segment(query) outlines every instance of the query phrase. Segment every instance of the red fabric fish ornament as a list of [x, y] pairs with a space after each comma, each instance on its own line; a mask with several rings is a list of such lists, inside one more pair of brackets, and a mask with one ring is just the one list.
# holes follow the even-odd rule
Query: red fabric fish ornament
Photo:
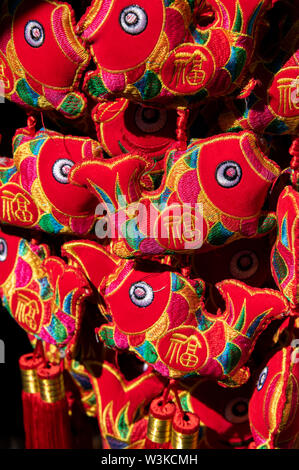
[[77, 32], [79, 36], [87, 45], [97, 66], [97, 71], [88, 73], [85, 79], [85, 91], [96, 99], [123, 96], [136, 101], [154, 102], [171, 106], [179, 104], [191, 105], [208, 96], [222, 96], [232, 93], [243, 81], [255, 47], [255, 33], [264, 14], [273, 4], [268, 0], [254, 0], [240, 1], [236, 4], [235, 0], [211, 0], [207, 3], [198, 1], [176, 0], [172, 2], [161, 0], [154, 0], [149, 4], [144, 0], [131, 4], [123, 0], [94, 0], [85, 14], [78, 23]]
[[95, 211], [97, 204], [97, 199], [86, 189], [69, 184], [68, 177], [71, 167], [87, 158], [98, 158], [102, 156], [101, 148], [97, 142], [86, 137], [79, 137], [65, 136], [59, 133], [43, 129], [37, 132], [32, 136], [27, 129], [19, 129], [14, 136], [13, 147], [14, 152], [13, 160], [7, 159], [0, 164], [0, 178], [1, 182], [0, 193], [2, 203], [0, 207], [0, 219], [3, 223], [29, 229], [37, 229], [49, 233], [76, 233], [82, 235], [90, 231], [95, 221]]
[[75, 34], [75, 22], [73, 10], [68, 3], [45, 0], [38, 1], [30, 0], [25, 0], [18, 2], [2, 1], [0, 28], [0, 78], [4, 84], [4, 91], [5, 97], [23, 107], [36, 110], [54, 110], [58, 111], [68, 118], [76, 118], [81, 115], [86, 105], [86, 100], [79, 87], [80, 80], [90, 60], [89, 54], [82, 42]]
[[0, 264], [1, 268], [0, 283], [0, 295], [3, 305], [20, 326], [28, 333], [50, 344], [56, 345], [61, 349], [67, 349], [70, 353], [76, 342], [80, 331], [86, 298], [91, 297], [91, 290], [87, 280], [81, 271], [68, 265], [61, 259], [51, 255], [49, 247], [44, 244], [36, 244], [18, 236], [8, 234], [0, 231]]
[[127, 258], [141, 256], [168, 254], [182, 252], [189, 253], [208, 251], [242, 238], [256, 237], [272, 229], [276, 222], [276, 216], [263, 209], [271, 185], [280, 174], [280, 168], [264, 154], [260, 147], [258, 138], [252, 132], [242, 132], [217, 135], [209, 138], [191, 141], [186, 150], [173, 149], [168, 151], [164, 159], [164, 174], [162, 182], [156, 191], [146, 191], [147, 178], [154, 164], [142, 155], [127, 155], [113, 158], [105, 161], [95, 160], [74, 166], [71, 170], [69, 179], [72, 183], [89, 189], [99, 200], [98, 214], [108, 222], [106, 233], [101, 229], [103, 225], [100, 220], [95, 232], [99, 238], [110, 238], [114, 245], [113, 249], [118, 256]]
[[281, 318], [289, 311], [288, 301], [276, 290], [252, 288], [239, 281], [227, 280], [220, 282], [216, 286], [226, 306], [222, 312], [219, 308], [216, 315], [209, 313], [204, 304], [204, 282], [200, 279], [188, 279], [170, 269], [165, 265], [149, 262], [136, 265], [134, 261], [123, 260], [109, 253], [94, 242], [72, 241], [63, 245], [62, 254], [82, 269], [86, 276], [102, 297], [99, 306], [108, 323], [98, 329], [99, 338], [109, 347], [133, 351], [138, 357], [147, 362], [162, 375], [177, 378], [192, 374], [209, 377], [231, 385], [241, 384], [248, 380], [249, 371], [245, 364], [248, 360], [256, 342], [261, 333], [274, 319]]

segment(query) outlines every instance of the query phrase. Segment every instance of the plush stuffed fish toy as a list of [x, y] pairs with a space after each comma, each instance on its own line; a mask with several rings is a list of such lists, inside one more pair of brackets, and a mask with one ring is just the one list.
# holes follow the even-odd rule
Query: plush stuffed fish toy
[[52, 256], [48, 246], [44, 244], [36, 244], [18, 236], [0, 231], [0, 296], [3, 305], [20, 326], [29, 334], [50, 344], [56, 345], [62, 350], [71, 352], [77, 341], [81, 326], [82, 318], [85, 307], [85, 300], [91, 296], [92, 292], [87, 279], [81, 271], [67, 265], [60, 257]]
[[33, 0], [25, 0], [15, 2], [7, 1], [1, 2], [0, 41], [0, 78], [4, 85], [4, 96], [25, 109], [42, 110], [56, 110], [67, 118], [78, 118], [82, 113], [86, 105], [86, 99], [80, 90], [79, 85], [82, 75], [90, 60], [90, 55], [79, 38], [75, 34], [75, 22], [74, 13], [69, 3], [43, 0], [37, 2]]
[[108, 323], [98, 328], [98, 336], [110, 347], [133, 351], [139, 357], [147, 362], [157, 371], [164, 376], [178, 378], [193, 374], [213, 378], [231, 385], [241, 384], [248, 380], [250, 373], [245, 365], [261, 332], [275, 319], [283, 318], [289, 311], [288, 302], [279, 292], [271, 289], [252, 288], [237, 280], [225, 280], [216, 285], [225, 306], [223, 311], [219, 308], [216, 315], [208, 312], [205, 306], [204, 283], [201, 279], [188, 279], [166, 266], [153, 262], [137, 264], [132, 260], [122, 260], [92, 241], [88, 242], [74, 240], [63, 244], [62, 255], [66, 256], [74, 266], [81, 269], [102, 298], [99, 302], [99, 306]]
[[95, 160], [75, 165], [71, 170], [69, 179], [73, 184], [89, 189], [99, 202], [98, 214], [103, 216], [108, 225], [106, 232], [101, 231], [101, 221], [96, 232], [99, 238], [109, 238], [113, 241], [115, 254], [122, 257], [131, 257], [184, 252], [207, 251], [227, 244], [238, 239], [254, 237], [271, 229], [276, 224], [275, 215], [263, 209], [270, 187], [280, 174], [280, 167], [263, 153], [257, 137], [252, 132], [242, 132], [217, 135], [213, 137], [191, 141], [185, 150], [170, 149], [164, 159], [164, 173], [162, 183], [156, 191], [146, 191], [146, 180], [153, 164], [142, 155], [125, 155], [105, 161]]
[[255, 33], [265, 13], [273, 5], [270, 0], [251, 0], [234, 2], [234, 0], [212, 0], [208, 2], [180, 0], [171, 1], [155, 0], [149, 4], [144, 0], [131, 4], [122, 0], [94, 0], [86, 13], [79, 22], [76, 31], [81, 40], [85, 41], [97, 66], [97, 70], [88, 73], [85, 78], [85, 91], [96, 99], [123, 96], [136, 101], [155, 102], [171, 106], [179, 104], [189, 105], [209, 96], [222, 96], [232, 93], [243, 81], [255, 48]]
[[13, 142], [13, 159], [6, 159], [0, 163], [0, 193], [1, 197], [0, 212], [0, 218], [3, 223], [29, 229], [34, 229], [53, 234], [70, 233], [84, 234], [90, 231], [95, 221], [95, 211], [97, 204], [97, 199], [86, 189], [69, 184], [68, 177], [71, 167], [87, 158], [101, 158], [102, 154], [100, 145], [95, 141], [86, 137], [77, 137], [67, 136], [45, 129], [36, 132], [33, 137], [26, 128], [17, 130]]

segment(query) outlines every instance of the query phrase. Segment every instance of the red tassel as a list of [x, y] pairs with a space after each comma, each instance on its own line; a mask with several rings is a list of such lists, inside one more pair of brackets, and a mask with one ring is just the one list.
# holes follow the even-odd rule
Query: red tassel
[[149, 418], [148, 422], [147, 435], [144, 448], [147, 449], [165, 449], [169, 448], [170, 443], [171, 431], [171, 425], [173, 417], [175, 413], [176, 407], [174, 403], [170, 401], [166, 401], [164, 397], [160, 397], [153, 400], [150, 407]]
[[183, 412], [178, 409], [173, 418], [172, 425], [171, 444], [170, 449], [196, 449], [197, 447], [199, 431], [200, 423], [199, 417], [195, 414], [190, 412]]
[[70, 426], [70, 421], [68, 411], [68, 405], [64, 389], [63, 372], [59, 365], [49, 363], [37, 369], [37, 374], [40, 392], [40, 406], [38, 411], [39, 431], [39, 449], [72, 449], [72, 442]]
[[19, 364], [22, 381], [22, 396], [23, 418], [25, 437], [25, 445], [26, 449], [34, 449], [38, 448], [38, 442], [39, 428], [36, 418], [38, 411], [40, 399], [39, 394], [39, 387], [36, 370], [44, 363], [44, 357], [41, 343], [38, 342], [35, 352], [23, 355], [19, 360]]

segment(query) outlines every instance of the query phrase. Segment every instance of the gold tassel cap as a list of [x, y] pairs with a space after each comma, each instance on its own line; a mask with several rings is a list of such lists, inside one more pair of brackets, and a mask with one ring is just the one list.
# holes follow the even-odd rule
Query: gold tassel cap
[[147, 432], [147, 437], [150, 441], [158, 444], [162, 444], [166, 443], [170, 441], [172, 420], [176, 409], [175, 404], [169, 401], [164, 404], [163, 398], [159, 397], [161, 398], [154, 399], [151, 404], [150, 409]]
[[188, 412], [183, 412], [179, 409], [174, 416], [172, 423], [171, 448], [176, 449], [197, 449], [200, 422], [199, 418], [196, 414]]
[[37, 370], [37, 374], [40, 392], [41, 399], [46, 403], [53, 403], [57, 402], [61, 400], [65, 397], [65, 392], [63, 374], [59, 365], [51, 364], [47, 364], [47, 366], [41, 367]]

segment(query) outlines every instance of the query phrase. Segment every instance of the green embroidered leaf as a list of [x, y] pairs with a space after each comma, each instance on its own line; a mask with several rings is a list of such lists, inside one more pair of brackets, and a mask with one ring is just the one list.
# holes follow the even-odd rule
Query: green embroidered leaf
[[137, 219], [135, 216], [135, 218], [128, 220], [123, 224], [124, 226], [124, 232], [126, 235], [126, 241], [130, 247], [134, 249], [134, 250], [138, 250], [141, 242], [145, 237], [139, 230], [138, 226], [137, 225]]
[[208, 31], [201, 31], [193, 26], [193, 28], [191, 25], [190, 30], [192, 35], [195, 40], [196, 43], [199, 44], [203, 45], [207, 43], [210, 36], [210, 32]]
[[188, 399], [188, 395], [189, 394], [185, 393], [184, 394], [180, 396], [180, 400], [183, 411], [190, 412], [188, 411], [192, 412], [192, 411], [189, 406]]
[[129, 426], [127, 422], [127, 417], [126, 408], [121, 414], [118, 421], [118, 430], [120, 435], [122, 439], [126, 440], [127, 436], [128, 438], [129, 430]]
[[258, 232], [259, 234], [263, 234], [268, 232], [274, 228], [277, 224], [276, 218], [275, 215], [271, 214], [270, 214], [266, 217], [261, 217], [258, 222]]
[[288, 226], [287, 217], [286, 215], [283, 219], [281, 227], [281, 243], [287, 248], [289, 248], [288, 229]]
[[210, 328], [213, 324], [213, 322], [206, 318], [202, 312], [203, 311], [199, 308], [195, 313], [197, 321], [197, 326], [200, 331], [205, 331]]
[[50, 214], [46, 214], [41, 217], [41, 218], [39, 222], [41, 229], [48, 233], [58, 233], [62, 230], [63, 226]]
[[235, 32], [241, 32], [243, 21], [242, 16], [242, 12], [240, 8], [239, 1], [237, 4], [237, 10], [234, 23], [233, 28], [232, 30]]
[[47, 300], [53, 296], [53, 291], [49, 283], [47, 278], [45, 277], [46, 278], [38, 279], [38, 281], [40, 285], [40, 293], [41, 297], [43, 300]]
[[113, 328], [108, 326], [104, 326], [99, 333], [100, 337], [102, 340], [107, 346], [112, 348], [115, 347], [114, 334]]
[[22, 79], [17, 82], [16, 89], [17, 93], [24, 102], [29, 105], [34, 107], [38, 107], [38, 99], [40, 95], [37, 94], [29, 85], [25, 79]]
[[282, 120], [278, 118], [276, 118], [272, 120], [270, 124], [266, 127], [264, 132], [267, 133], [281, 134], [287, 132], [289, 129], [287, 124]]
[[275, 272], [279, 282], [280, 283], [284, 280], [288, 273], [288, 269], [286, 264], [284, 260], [281, 256], [277, 249], [275, 248], [273, 253], [273, 257], [272, 262]]
[[95, 405], [96, 403], [96, 398], [95, 394], [94, 394], [90, 396], [87, 401], [90, 405]]
[[198, 296], [199, 297], [201, 297], [202, 296], [204, 291], [205, 285], [204, 281], [200, 280], [197, 280], [195, 284], [195, 289]]
[[31, 151], [33, 155], [37, 156], [39, 153], [42, 146], [46, 140], [46, 138], [37, 138], [39, 139], [32, 140], [29, 144], [30, 151]]
[[99, 75], [95, 75], [97, 76], [93, 76], [88, 80], [87, 85], [87, 90], [90, 95], [96, 97], [100, 97], [108, 92], [102, 80]]
[[185, 286], [185, 282], [184, 282], [183, 278], [182, 278], [178, 276], [174, 273], [171, 273], [172, 287], [172, 291], [175, 292], [179, 291], [180, 290]]
[[156, 362], [158, 358], [158, 355], [154, 347], [150, 342], [146, 341], [140, 346], [136, 347], [136, 349], [140, 355], [144, 358], [145, 361], [150, 363], [152, 364]]
[[244, 67], [246, 61], [247, 55], [246, 50], [240, 47], [234, 47], [234, 45], [231, 49], [231, 55], [229, 60], [225, 67], [225, 68], [230, 74], [233, 82], [239, 77]]
[[15, 152], [19, 146], [22, 142], [24, 137], [23, 133], [22, 135], [19, 135], [14, 139], [13, 144], [13, 151]]
[[117, 180], [115, 186], [115, 191], [119, 205], [120, 208], [124, 208], [126, 205], [126, 199], [124, 193], [120, 186], [119, 179], [117, 176]]
[[28, 244], [25, 240], [21, 240], [19, 244], [19, 251], [18, 249], [19, 256], [24, 257], [28, 251], [29, 249]]
[[246, 303], [245, 299], [240, 313], [238, 320], [234, 327], [235, 330], [240, 331], [241, 331], [243, 327], [245, 322], [246, 310]]
[[6, 170], [0, 171], [0, 179], [1, 183], [5, 184], [6, 183], [10, 180], [13, 175], [17, 172], [17, 169], [14, 165], [13, 167]]
[[55, 299], [55, 303], [58, 308], [60, 305], [60, 300], [59, 289], [57, 289], [56, 292]]
[[200, 152], [198, 146], [197, 148], [188, 154], [184, 159], [184, 160], [188, 167], [192, 169], [196, 169], [198, 165], [198, 160]]
[[134, 85], [140, 93], [143, 99], [146, 100], [156, 97], [160, 92], [162, 85], [158, 77], [154, 72], [150, 71], [146, 71], [146, 72], [142, 78], [137, 82]]
[[216, 246], [224, 244], [233, 234], [234, 233], [230, 231], [223, 226], [221, 222], [218, 222], [211, 228], [208, 237], [208, 241], [211, 245], [215, 245]]
[[268, 312], [264, 312], [256, 317], [250, 325], [247, 330], [246, 335], [249, 339], [250, 338], [253, 336], [257, 329], [259, 325], [265, 316]]
[[230, 373], [235, 367], [238, 363], [241, 357], [241, 352], [240, 348], [236, 345], [232, 343], [227, 343], [227, 344], [224, 351], [221, 355], [217, 357], [217, 359], [221, 364], [223, 367], [225, 375], [226, 374]]
[[60, 110], [62, 110], [62, 111], [70, 116], [78, 116], [82, 111], [85, 105], [85, 102], [82, 96], [78, 94], [74, 93], [71, 93], [67, 95], [63, 101], [60, 106]]
[[52, 316], [50, 325], [45, 328], [51, 337], [55, 339], [55, 340], [58, 344], [64, 342], [67, 337], [68, 333], [66, 328], [60, 320], [53, 315]]
[[249, 21], [248, 20], [248, 25], [246, 33], [249, 35], [252, 35], [255, 23], [255, 21], [261, 8], [263, 4], [263, 1], [261, 1], [257, 7]]

